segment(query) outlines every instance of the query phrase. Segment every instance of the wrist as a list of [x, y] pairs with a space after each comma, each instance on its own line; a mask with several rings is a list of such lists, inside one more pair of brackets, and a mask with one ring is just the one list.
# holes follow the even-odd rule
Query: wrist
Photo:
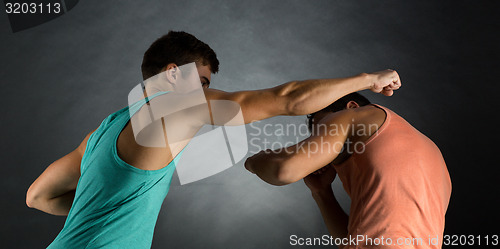
[[362, 73], [356, 76], [359, 77], [362, 83], [363, 87], [363, 89], [361, 90], [371, 89], [374, 87], [375, 83], [373, 79], [373, 75], [369, 73]]

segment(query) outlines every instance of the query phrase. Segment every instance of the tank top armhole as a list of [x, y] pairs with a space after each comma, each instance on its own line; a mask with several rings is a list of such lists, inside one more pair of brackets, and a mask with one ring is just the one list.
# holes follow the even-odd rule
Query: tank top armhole
[[377, 104], [370, 104], [384, 111], [386, 115], [386, 117], [384, 121], [380, 127], [379, 127], [375, 133], [370, 136], [371, 137], [367, 139], [364, 144], [366, 146], [383, 132], [390, 123], [392, 117], [390, 111], [386, 108]]

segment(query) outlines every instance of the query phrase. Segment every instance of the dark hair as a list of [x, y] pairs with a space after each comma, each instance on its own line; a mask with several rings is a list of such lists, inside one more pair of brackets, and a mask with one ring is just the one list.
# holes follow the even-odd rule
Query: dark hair
[[141, 67], [144, 81], [145, 80], [161, 72], [164, 67], [170, 63], [174, 63], [179, 66], [192, 62], [201, 63], [201, 65], [209, 65], [212, 73], [217, 73], [219, 69], [219, 62], [215, 53], [207, 44], [201, 41], [191, 34], [181, 31], [169, 31], [169, 32], [152, 43], [144, 55]]
[[367, 98], [360, 94], [356, 92], [349, 94], [339, 99], [321, 110], [314, 113], [310, 114], [307, 115], [307, 121], [309, 130], [313, 129], [312, 128], [312, 120], [317, 113], [322, 112], [335, 112], [340, 111], [346, 108], [347, 103], [351, 101], [355, 101], [359, 106], [365, 106], [372, 103], [367, 99]]

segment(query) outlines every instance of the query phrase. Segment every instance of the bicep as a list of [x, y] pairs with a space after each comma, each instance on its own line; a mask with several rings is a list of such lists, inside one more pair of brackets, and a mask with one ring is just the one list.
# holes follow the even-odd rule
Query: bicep
[[212, 89], [205, 89], [205, 94], [208, 101], [213, 100], [227, 100], [235, 102], [241, 109], [244, 121], [245, 124], [260, 120], [266, 119], [272, 117], [285, 114], [287, 106], [286, 99], [279, 94], [279, 89], [275, 87], [267, 89], [248, 91], [228, 92]]

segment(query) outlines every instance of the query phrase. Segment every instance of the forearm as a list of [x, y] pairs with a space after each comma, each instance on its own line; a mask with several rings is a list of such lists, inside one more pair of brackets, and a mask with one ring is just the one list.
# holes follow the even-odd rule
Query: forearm
[[75, 195], [75, 190], [68, 192], [57, 197], [46, 199], [38, 198], [29, 203], [29, 207], [34, 208], [47, 213], [50, 214], [64, 216], [68, 215], [69, 211], [71, 208]]
[[259, 155], [258, 157], [250, 158], [245, 162], [245, 167], [251, 172], [257, 175], [261, 179], [266, 182], [270, 184], [279, 186], [284, 185], [289, 183], [285, 181], [284, 171], [276, 161], [280, 158], [263, 155]]
[[[218, 114], [232, 113], [232, 109], [241, 109], [243, 116], [243, 122], [231, 120], [234, 116], [223, 118], [218, 117], [220, 122], [204, 120], [203, 123], [221, 123], [225, 125], [231, 119], [230, 125], [238, 125], [245, 124], [281, 115], [287, 115], [289, 116], [309, 114], [320, 110], [324, 108], [340, 98], [350, 93], [366, 89], [372, 89], [376, 83], [376, 75], [363, 73], [353, 77], [333, 79], [316, 79], [300, 81], [294, 81], [282, 84], [272, 88], [258, 90], [234, 92], [230, 93], [212, 89], [204, 89], [205, 96], [209, 104], [213, 100], [229, 100], [238, 104], [237, 108], [226, 106], [230, 110], [218, 110]], [[212, 110], [213, 106], [208, 109]], [[216, 108], [221, 108], [220, 105]]]
[[303, 115], [315, 112], [320, 110], [342, 97], [350, 93], [371, 88], [373, 84], [372, 75], [364, 73], [352, 77], [332, 79], [319, 79], [299, 81], [290, 82], [279, 87], [279, 95], [286, 97], [289, 104], [286, 115]]
[[349, 219], [348, 215], [344, 212], [334, 196], [333, 192], [330, 188], [323, 191], [318, 191], [311, 193], [318, 206], [323, 217], [325, 223], [331, 236], [335, 238], [345, 238], [347, 235], [348, 219]]

